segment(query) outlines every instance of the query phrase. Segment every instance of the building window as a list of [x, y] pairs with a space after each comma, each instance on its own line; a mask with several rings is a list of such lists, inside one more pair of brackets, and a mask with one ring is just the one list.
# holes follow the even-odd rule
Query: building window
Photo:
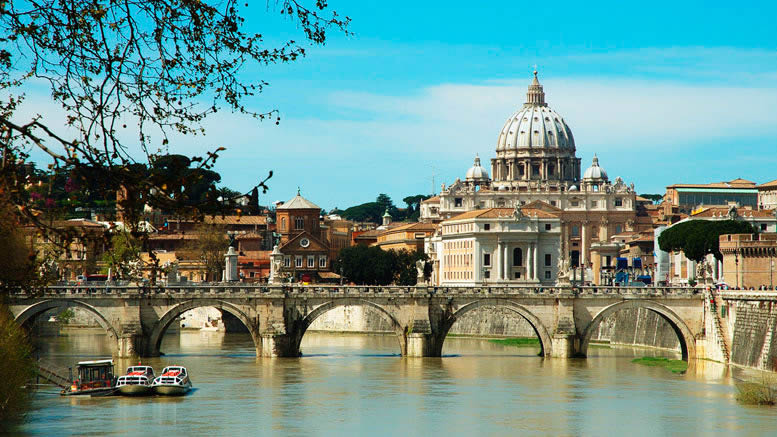
[[591, 208], [596, 208], [597, 206], [597, 202], [596, 200], [592, 200], [591, 203]]
[[490, 266], [491, 264], [491, 257], [489, 253], [485, 253], [483, 256], [483, 265], [486, 266]]
[[571, 206], [575, 207], [579, 206], [579, 202], [577, 201], [571, 201]]
[[545, 229], [546, 231], [550, 231], [552, 229], [552, 225], [550, 224], [545, 224]]
[[252, 271], [249, 273], [249, 277], [252, 278], [256, 277], [255, 276], [255, 272], [253, 271]]
[[532, 176], [539, 176], [540, 174], [540, 166], [537, 164], [533, 165], [532, 166]]
[[286, 219], [284, 216], [281, 220], [281, 230], [285, 231], [286, 229]]
[[290, 261], [291, 257], [287, 255], [288, 256], [284, 256], [284, 267], [289, 267], [291, 266], [291, 262]]
[[547, 266], [551, 266], [552, 259], [551, 254], [545, 254], [544, 257], [544, 265]]
[[548, 166], [548, 175], [550, 176], [554, 176], [554, 164], [553, 166], [552, 164]]
[[621, 198], [616, 198], [614, 202], [614, 203], [616, 207], [620, 207], [623, 206], [623, 202]]
[[303, 257], [299, 255], [295, 257], [295, 266], [298, 268], [302, 268], [303, 266]]
[[488, 223], [484, 224], [484, 229], [485, 231], [489, 231], [490, 229], [490, 225], [491, 224]]
[[325, 268], [327, 263], [327, 257], [323, 255], [322, 254], [319, 258], [319, 267], [321, 268]]
[[310, 254], [307, 258], [307, 267], [310, 268], [314, 268], [315, 266], [315, 256], [311, 255]]
[[514, 274], [514, 278], [516, 279], [520, 279], [521, 277], [521, 272], [515, 272]]
[[296, 217], [294, 218], [295, 224], [295, 229], [298, 230], [304, 229], [304, 217]]
[[549, 203], [551, 203], [551, 206], [556, 206], [557, 204], [558, 203], [554, 200], [553, 200]]
[[454, 201], [454, 207], [462, 207], [463, 205], [463, 199], [461, 198], [455, 198]]
[[513, 266], [521, 266], [523, 265], [522, 254], [522, 249], [518, 247], [515, 247], [513, 251]]
[[486, 279], [490, 278], [490, 270], [485, 270], [484, 273], [484, 278]]
[[616, 233], [616, 234], [620, 234], [622, 231], [622, 226], [620, 225], [616, 225], [615, 229]]
[[545, 279], [547, 279], [547, 280], [551, 279], [551, 271], [547, 271], [546, 269], [545, 274]]
[[571, 235], [575, 237], [579, 236], [580, 232], [580, 230], [579, 226], [575, 225], [574, 224], [571, 228]]
[[767, 231], [767, 224], [761, 224], [760, 227], [761, 231], [763, 232]]

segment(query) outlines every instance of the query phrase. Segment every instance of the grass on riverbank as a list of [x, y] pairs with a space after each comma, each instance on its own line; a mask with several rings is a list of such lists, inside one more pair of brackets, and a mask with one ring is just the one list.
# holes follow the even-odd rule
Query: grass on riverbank
[[489, 339], [488, 341], [492, 343], [508, 346], [539, 346], [539, 338], [502, 338], [500, 339]]
[[737, 391], [736, 399], [740, 404], [749, 405], [774, 405], [777, 397], [773, 385], [774, 385], [772, 380], [765, 378], [760, 382], [744, 382], [736, 385]]
[[674, 373], [684, 373], [688, 367], [688, 363], [681, 360], [676, 360], [660, 357], [643, 357], [632, 360], [632, 363], [648, 366], [657, 367], [662, 367], [667, 369]]

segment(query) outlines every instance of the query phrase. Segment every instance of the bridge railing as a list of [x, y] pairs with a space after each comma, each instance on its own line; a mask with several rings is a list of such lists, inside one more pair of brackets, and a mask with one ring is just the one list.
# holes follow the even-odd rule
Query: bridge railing
[[46, 287], [40, 294], [50, 297], [75, 297], [142, 296], [167, 295], [173, 297], [192, 297], [220, 295], [251, 296], [280, 295], [292, 297], [325, 295], [342, 296], [388, 296], [392, 295], [421, 296], [491, 295], [520, 296], [578, 296], [585, 297], [608, 296], [687, 296], [702, 293], [702, 288], [682, 287], [641, 287], [579, 286], [493, 285], [471, 286], [447, 286], [443, 287], [425, 286], [351, 286], [325, 285], [270, 285], [206, 283], [151, 286], [145, 285], [117, 285], [109, 284], [57, 285]]

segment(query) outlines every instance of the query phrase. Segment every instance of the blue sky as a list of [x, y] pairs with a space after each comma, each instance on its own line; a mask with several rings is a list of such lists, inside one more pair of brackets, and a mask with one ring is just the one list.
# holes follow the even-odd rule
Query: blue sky
[[[219, 146], [228, 147], [217, 166], [226, 186], [246, 191], [271, 168], [275, 174], [261, 203], [291, 198], [299, 185], [304, 196], [325, 208], [344, 207], [374, 199], [379, 192], [389, 193], [397, 204], [406, 196], [431, 190], [464, 175], [477, 152], [486, 162], [493, 157], [497, 136], [505, 120], [523, 103], [533, 67], [536, 63], [550, 105], [565, 118], [573, 132], [584, 169], [596, 152], [609, 175], [633, 182], [640, 193], [662, 193], [667, 185], [685, 182], [713, 182], [741, 177], [761, 183], [777, 178], [777, 6], [771, 2], [587, 2], [486, 2], [404, 2], [329, 0], [330, 7], [352, 18], [353, 37], [331, 34], [326, 47], [310, 47], [308, 56], [299, 62], [245, 71], [246, 77], [255, 76], [271, 82], [266, 91], [248, 103], [255, 110], [279, 109], [282, 117], [280, 126], [222, 112], [207, 123], [208, 136], [176, 139], [170, 152], [196, 153]], [[248, 25], [275, 39], [300, 38], [298, 29], [268, 13], [263, 2], [249, 13]], [[32, 95], [27, 101], [39, 112], [46, 106], [47, 97]]]

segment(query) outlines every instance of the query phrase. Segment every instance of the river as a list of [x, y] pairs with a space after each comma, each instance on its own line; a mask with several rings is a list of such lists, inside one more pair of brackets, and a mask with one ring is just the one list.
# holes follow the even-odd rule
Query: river
[[[250, 335], [212, 332], [168, 333], [163, 342], [164, 357], [142, 360], [159, 372], [165, 365], [176, 364], [187, 366], [196, 390], [183, 398], [61, 397], [52, 389], [38, 389], [23, 433], [49, 435], [219, 435], [572, 435], [628, 434], [633, 435], [774, 435], [777, 430], [777, 408], [739, 406], [735, 401], [735, 378], [743, 377], [741, 370], [728, 370], [720, 364], [702, 361], [684, 375], [631, 363], [633, 357], [652, 356], [678, 357], [671, 352], [621, 347], [591, 349], [589, 359], [543, 359], [536, 356], [537, 348], [498, 345], [483, 339], [447, 338], [443, 358], [401, 358], [395, 336], [307, 333], [302, 344], [303, 357], [296, 359], [257, 359]], [[81, 330], [63, 336], [42, 338], [41, 356], [48, 361], [67, 366], [81, 360], [109, 357], [111, 348], [106, 336], [97, 330]], [[117, 371], [133, 363], [119, 359]]]

